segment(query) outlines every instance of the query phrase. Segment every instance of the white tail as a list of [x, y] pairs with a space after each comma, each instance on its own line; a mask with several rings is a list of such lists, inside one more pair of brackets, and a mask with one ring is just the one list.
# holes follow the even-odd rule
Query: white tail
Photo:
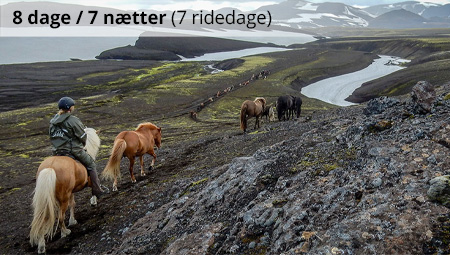
[[30, 239], [31, 246], [38, 244], [38, 252], [41, 253], [45, 252], [45, 239], [53, 237], [56, 231], [55, 223], [57, 216], [58, 204], [55, 197], [55, 192], [56, 174], [53, 168], [44, 168], [39, 174], [37, 178], [32, 204], [34, 211], [33, 220], [31, 224]]
[[85, 148], [90, 156], [95, 160], [100, 147], [100, 139], [95, 129], [91, 128], [86, 128], [85, 130], [87, 137]]

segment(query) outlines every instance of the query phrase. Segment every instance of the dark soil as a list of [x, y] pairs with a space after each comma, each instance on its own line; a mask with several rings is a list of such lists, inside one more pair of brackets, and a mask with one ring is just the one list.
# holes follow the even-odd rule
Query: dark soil
[[[303, 50], [267, 55], [279, 60], [261, 66], [259, 60], [242, 72], [220, 76], [213, 75], [202, 83], [189, 85], [202, 88], [197, 94], [180, 95], [178, 88], [161, 90], [159, 86], [177, 83], [168, 81], [181, 75], [181, 79], [199, 76], [208, 76], [202, 67], [207, 63], [178, 63], [175, 68], [164, 63], [152, 61], [89, 61], [42, 63], [0, 66], [4, 75], [0, 79], [2, 100], [0, 105], [2, 112], [0, 138], [2, 142], [0, 149], [2, 161], [0, 167], [1, 232], [0, 243], [3, 252], [9, 254], [36, 253], [36, 247], [31, 247], [28, 240], [29, 228], [32, 218], [31, 202], [35, 181], [35, 172], [40, 162], [51, 154], [47, 134], [49, 120], [56, 112], [56, 102], [62, 96], [69, 95], [77, 101], [75, 114], [88, 126], [101, 130], [102, 148], [97, 160], [97, 168], [100, 173], [105, 166], [114, 137], [122, 130], [132, 130], [141, 122], [150, 121], [162, 127], [163, 141], [154, 170], [144, 177], [139, 176], [135, 165], [137, 184], [131, 184], [127, 171], [128, 163], [124, 158], [121, 164], [123, 178], [119, 183], [119, 191], [105, 195], [96, 208], [89, 205], [90, 188], [76, 194], [77, 205], [75, 216], [79, 224], [71, 227], [72, 233], [68, 238], [60, 239], [58, 234], [47, 245], [48, 254], [101, 253], [107, 252], [120, 240], [122, 231], [144, 216], [146, 209], [144, 205], [151, 204], [156, 207], [165, 203], [172, 198], [166, 196], [179, 179], [199, 180], [207, 176], [210, 169], [230, 162], [233, 158], [252, 154], [260, 147], [273, 144], [293, 134], [287, 132], [283, 134], [273, 133], [263, 140], [259, 140], [257, 135], [243, 135], [239, 127], [238, 115], [241, 101], [261, 95], [266, 97], [271, 105], [277, 96], [286, 93], [301, 95], [291, 88], [279, 85], [284, 79], [288, 86], [291, 80], [295, 80], [294, 73], [284, 73], [285, 69], [316, 59], [314, 51]], [[356, 56], [351, 52], [326, 52], [331, 57], [329, 63], [321, 62], [323, 66], [334, 66], [339, 70], [339, 62], [348, 62], [348, 66], [340, 71], [347, 71], [350, 65], [356, 70], [361, 68], [360, 63], [352, 60]], [[263, 69], [272, 70], [268, 79], [252, 81], [248, 87], [239, 87], [240, 83], [249, 80], [253, 73], [258, 73]], [[316, 109], [328, 109], [329, 105], [305, 99], [307, 106], [302, 113], [310, 115]], [[214, 97], [214, 102], [200, 110], [197, 121], [190, 119], [189, 112], [197, 109], [201, 102], [208, 102], [210, 97]], [[238, 103], [228, 106], [217, 115], [214, 109], [224, 102], [237, 99]], [[216, 98], [216, 93], [232, 85], [236, 88], [226, 95]], [[270, 125], [264, 120], [262, 134], [268, 131], [275, 123]], [[136, 82], [135, 76], [150, 73], [147, 77]], [[156, 103], [148, 101], [156, 92], [158, 96]], [[165, 72], [149, 71], [161, 66]], [[110, 233], [108, 241], [103, 240], [103, 233]], [[145, 158], [147, 167], [150, 159], [148, 154]], [[271, 87], [272, 82], [278, 86]]]
[[[162, 148], [158, 150], [155, 168], [144, 177], [138, 175], [138, 165], [134, 168], [137, 179], [136, 185], [131, 183], [127, 172], [128, 162], [124, 159], [121, 164], [122, 178], [119, 183], [119, 191], [105, 195], [96, 207], [89, 206], [90, 188], [76, 194], [75, 216], [79, 224], [70, 228], [72, 232], [69, 237], [61, 239], [58, 233], [47, 245], [47, 254], [106, 254], [121, 242], [122, 236], [135, 222], [149, 212], [173, 199], [172, 194], [188, 189], [190, 183], [209, 177], [211, 169], [229, 163], [233, 158], [251, 155], [259, 148], [270, 145], [323, 125], [331, 115], [323, 114], [335, 107], [304, 97], [302, 117], [297, 121], [269, 123], [265, 120], [261, 129], [245, 135], [239, 129], [238, 113], [241, 101], [264, 95], [271, 105], [279, 95], [290, 94], [301, 96], [298, 88], [315, 80], [360, 69], [368, 65], [375, 56], [363, 52], [325, 49], [311, 49], [270, 54], [254, 58], [246, 58], [244, 63], [229, 71], [216, 75], [207, 74], [203, 67], [206, 63], [167, 63], [152, 61], [90, 61], [0, 65], [0, 121], [2, 128], [0, 132], [0, 203], [0, 240], [1, 254], [36, 254], [36, 247], [31, 247], [28, 238], [29, 228], [32, 218], [31, 202], [35, 181], [35, 173], [40, 162], [51, 153], [47, 136], [48, 122], [56, 111], [56, 102], [60, 97], [68, 95], [77, 101], [75, 114], [88, 126], [101, 130], [102, 147], [97, 160], [97, 169], [100, 173], [106, 164], [114, 138], [120, 131], [133, 129], [141, 122], [150, 121], [161, 127], [163, 136]], [[263, 69], [272, 71], [268, 79], [252, 81], [249, 86], [240, 88], [239, 84]], [[233, 85], [236, 89], [218, 97], [216, 93]], [[215, 100], [199, 110], [198, 106], [204, 102], [209, 102], [209, 97]], [[190, 118], [190, 111], [197, 111], [197, 120]], [[148, 167], [151, 157], [146, 156], [145, 161]]]

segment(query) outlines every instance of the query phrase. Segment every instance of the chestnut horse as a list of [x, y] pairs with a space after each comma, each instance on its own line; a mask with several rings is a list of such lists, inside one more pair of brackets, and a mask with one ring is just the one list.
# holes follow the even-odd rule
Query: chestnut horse
[[256, 117], [255, 125], [254, 130], [258, 126], [259, 129], [260, 125], [259, 117], [263, 117], [262, 116], [264, 112], [266, 101], [265, 99], [261, 97], [257, 97], [254, 101], [247, 100], [243, 102], [242, 107], [241, 105], [240, 122], [240, 126], [241, 128], [244, 132], [245, 134], [247, 127], [247, 120], [252, 117]]
[[[40, 165], [36, 175], [36, 186], [34, 192], [32, 205], [34, 209], [34, 213], [33, 220], [31, 224], [30, 239], [31, 246], [38, 244], [38, 253], [45, 253], [45, 239], [51, 239], [56, 232], [58, 224], [55, 228], [56, 218], [61, 228], [61, 237], [68, 236], [71, 232], [64, 223], [66, 210], [70, 207], [69, 227], [78, 223], [74, 217], [74, 205], [75, 207], [74, 193], [83, 190], [86, 186], [91, 184], [86, 168], [82, 164], [68, 156], [53, 156], [45, 159]], [[100, 140], [94, 129], [90, 128], [86, 128], [87, 140], [85, 148], [90, 156], [95, 159], [100, 146]], [[96, 205], [97, 201], [96, 195], [91, 198], [91, 204]]]
[[153, 168], [156, 157], [154, 150], [155, 144], [159, 149], [161, 145], [161, 128], [151, 123], [148, 122], [139, 124], [135, 131], [123, 131], [116, 136], [112, 151], [108, 162], [102, 173], [102, 177], [109, 180], [113, 180], [113, 191], [117, 191], [117, 179], [121, 177], [120, 170], [120, 164], [122, 157], [127, 157], [130, 163], [129, 168], [132, 183], [137, 182], [133, 172], [133, 168], [135, 160], [135, 157], [139, 156], [141, 169], [141, 176], [145, 176], [144, 167], [143, 155], [148, 154], [152, 155], [153, 157], [149, 171]]

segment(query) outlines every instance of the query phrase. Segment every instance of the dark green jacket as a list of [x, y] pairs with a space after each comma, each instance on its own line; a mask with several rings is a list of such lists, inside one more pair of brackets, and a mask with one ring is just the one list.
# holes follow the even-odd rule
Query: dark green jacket
[[83, 149], [86, 143], [87, 136], [84, 130], [85, 128], [84, 124], [75, 116], [74, 116], [69, 113], [65, 113], [60, 115], [56, 114], [50, 121], [49, 133], [51, 142], [53, 147], [53, 151], [66, 151], [71, 152], [74, 150], [78, 150]]

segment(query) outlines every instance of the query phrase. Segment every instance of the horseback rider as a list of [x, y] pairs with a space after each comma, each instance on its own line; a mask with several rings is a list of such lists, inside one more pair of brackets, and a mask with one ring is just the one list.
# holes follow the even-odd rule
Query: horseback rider
[[100, 198], [104, 192], [100, 186], [100, 183], [96, 169], [96, 165], [94, 159], [85, 151], [84, 147], [86, 144], [87, 136], [84, 130], [85, 127], [78, 117], [71, 115], [75, 107], [75, 101], [69, 97], [62, 97], [58, 103], [59, 111], [50, 121], [49, 133], [52, 146], [52, 154], [55, 156], [69, 156], [81, 162], [86, 168], [91, 180], [92, 188], [92, 195], [94, 195], [98, 198]]

